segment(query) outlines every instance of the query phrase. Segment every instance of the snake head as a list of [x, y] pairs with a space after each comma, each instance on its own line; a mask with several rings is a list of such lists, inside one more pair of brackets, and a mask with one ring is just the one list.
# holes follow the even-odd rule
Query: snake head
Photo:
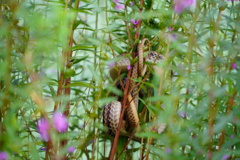
[[159, 63], [160, 61], [165, 59], [166, 58], [162, 55], [161, 55], [154, 51], [149, 51], [151, 52], [147, 55], [146, 62], [153, 63]]

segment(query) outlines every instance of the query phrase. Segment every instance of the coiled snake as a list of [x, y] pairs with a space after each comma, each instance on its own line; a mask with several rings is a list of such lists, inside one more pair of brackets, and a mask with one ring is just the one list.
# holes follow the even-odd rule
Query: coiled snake
[[[144, 47], [145, 42], [146, 42], [150, 43], [148, 39], [143, 39], [141, 43], [138, 44], [138, 47], [137, 62], [133, 64], [132, 72], [131, 75], [131, 79], [129, 87], [130, 94], [128, 96], [127, 94], [129, 105], [126, 109], [126, 110], [123, 123], [121, 130], [121, 135], [127, 136], [131, 136], [132, 131], [136, 130], [139, 126], [138, 107], [138, 85], [133, 81], [139, 77], [143, 77], [146, 73], [147, 69], [145, 62], [147, 62], [151, 64], [157, 63], [164, 58], [163, 56], [158, 54], [158, 53], [153, 51], [149, 51], [145, 58], [144, 55]], [[122, 106], [120, 101], [114, 101], [104, 106], [103, 115], [103, 120], [105, 125], [107, 126], [109, 134], [113, 136], [116, 134], [119, 122], [121, 110], [122, 110]], [[115, 62], [114, 66], [110, 70], [110, 75], [113, 80], [117, 79], [121, 73], [126, 72], [128, 71], [129, 67], [131, 64], [130, 59], [127, 57], [123, 57], [122, 59], [116, 62]], [[161, 133], [166, 127], [165, 123], [163, 126], [163, 123], [160, 127], [159, 125], [158, 133]], [[124, 84], [124, 80], [120, 79], [122, 85]]]

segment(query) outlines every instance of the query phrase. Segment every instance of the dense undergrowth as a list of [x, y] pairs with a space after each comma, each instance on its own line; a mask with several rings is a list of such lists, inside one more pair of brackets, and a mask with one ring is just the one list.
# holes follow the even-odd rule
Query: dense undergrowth
[[[106, 134], [106, 128], [102, 122], [102, 116], [103, 106], [116, 98], [110, 93], [121, 94], [121, 91], [116, 89], [113, 82], [109, 76], [109, 64], [114, 61], [116, 56], [125, 53], [132, 53], [136, 51], [136, 46], [142, 38], [149, 38], [152, 49], [165, 56], [165, 60], [161, 65], [163, 71], [153, 76], [152, 80], [145, 83], [153, 88], [153, 95], [140, 100], [147, 107], [149, 116], [159, 122], [168, 124], [165, 133], [157, 134], [151, 131], [138, 134], [143, 137], [147, 137], [148, 141], [142, 143], [131, 141], [120, 156], [120, 159], [204, 159], [213, 160], [240, 159], [240, 137], [239, 133], [240, 109], [239, 81], [240, 77], [239, 69], [240, 63], [240, 5], [239, 1], [215, 0], [133, 0], [115, 1], [107, 0], [30, 0], [8, 1], [0, 0], [0, 131], [0, 159], [108, 159], [111, 148], [116, 147], [111, 145], [112, 138]], [[119, 140], [118, 149], [124, 146], [124, 140]], [[115, 157], [122, 151], [118, 150]]]

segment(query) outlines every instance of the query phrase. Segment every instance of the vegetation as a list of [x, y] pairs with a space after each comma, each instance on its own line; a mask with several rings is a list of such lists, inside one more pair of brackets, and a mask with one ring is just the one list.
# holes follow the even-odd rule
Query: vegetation
[[[232, 160], [240, 158], [240, 126], [240, 93], [239, 69], [240, 63], [240, 2], [235, 0], [139, 0], [113, 0], [13, 0], [0, 0], [0, 131], [0, 159], [112, 159], [113, 157], [123, 159], [185, 159]], [[126, 53], [136, 53], [137, 44], [144, 38], [149, 38], [152, 49], [165, 56], [165, 60], [161, 65], [163, 72], [155, 74], [151, 80], [146, 82], [139, 82], [153, 88], [153, 95], [140, 100], [141, 104], [147, 107], [148, 116], [161, 123], [166, 123], [167, 128], [161, 135], [150, 130], [138, 134], [148, 140], [141, 143], [132, 140], [124, 147], [127, 141], [115, 139], [116, 144], [112, 145], [114, 138], [106, 134], [107, 129], [102, 122], [103, 106], [115, 99], [111, 93], [122, 94], [115, 86], [109, 75], [109, 65], [116, 60], [116, 56]]]

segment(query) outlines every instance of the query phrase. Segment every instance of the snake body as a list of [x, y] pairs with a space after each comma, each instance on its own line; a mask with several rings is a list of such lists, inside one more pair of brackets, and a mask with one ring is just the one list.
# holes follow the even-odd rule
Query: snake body
[[[137, 56], [138, 60], [135, 64], [134, 62], [131, 75], [131, 79], [129, 87], [130, 93], [127, 97], [129, 104], [129, 105], [126, 109], [125, 116], [121, 130], [121, 135], [129, 136], [130, 133], [139, 127], [139, 119], [137, 109], [138, 111], [138, 87], [134, 81], [133, 80], [133, 79], [137, 79], [138, 77], [142, 77], [145, 75], [147, 68], [146, 64], [143, 63], [147, 62], [152, 63], [159, 62], [162, 58], [163, 60], [163, 56], [158, 54], [157, 52], [151, 51], [148, 53], [146, 57], [145, 58], [143, 54], [144, 50], [144, 43], [146, 42], [150, 43], [147, 39], [143, 39], [141, 43], [139, 43], [138, 48], [138, 52]], [[116, 134], [119, 122], [120, 115], [122, 107], [120, 101], [113, 101], [105, 106], [103, 112], [103, 116], [104, 124], [107, 126], [109, 134], [113, 136]], [[110, 75], [113, 80], [117, 79], [121, 73], [129, 71], [127, 70], [128, 66], [132, 64], [131, 63], [130, 59], [127, 57], [122, 57], [122, 59], [116, 62], [115, 63], [114, 67], [110, 70]]]

